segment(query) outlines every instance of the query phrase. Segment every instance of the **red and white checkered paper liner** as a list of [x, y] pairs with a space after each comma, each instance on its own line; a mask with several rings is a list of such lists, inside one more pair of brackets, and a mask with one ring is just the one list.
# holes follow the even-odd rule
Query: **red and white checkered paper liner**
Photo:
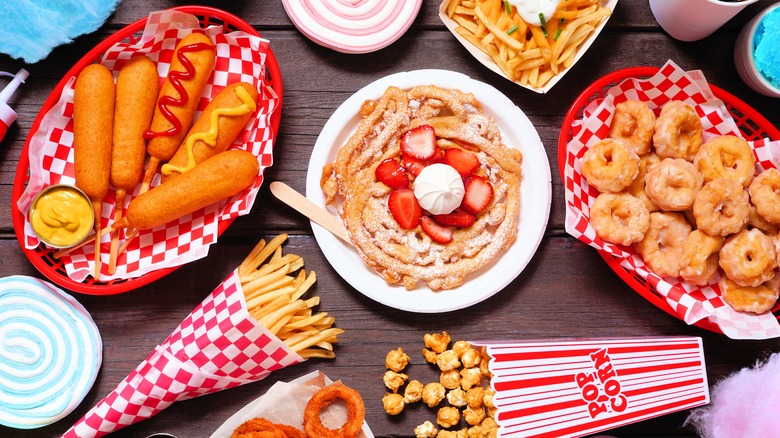
[[[263, 179], [263, 170], [272, 164], [272, 149], [275, 136], [269, 120], [280, 104], [278, 96], [265, 80], [265, 61], [269, 41], [240, 31], [224, 33], [222, 26], [211, 26], [203, 30], [216, 43], [216, 60], [215, 67], [198, 105], [198, 115], [218, 92], [227, 85], [240, 81], [251, 83], [257, 87], [260, 95], [258, 110], [231, 147], [245, 149], [256, 155], [260, 166], [259, 174], [251, 187], [231, 198], [158, 228], [142, 231], [119, 258], [115, 274], [109, 275], [107, 271], [110, 241], [109, 235], [104, 235], [101, 241], [101, 254], [103, 265], [101, 280], [134, 278], [158, 269], [179, 265], [207, 256], [209, 246], [217, 241], [219, 222], [249, 213]], [[27, 216], [33, 197], [45, 186], [58, 183], [75, 184], [72, 144], [73, 138], [72, 110], [74, 77], [66, 85], [58, 102], [47, 112], [29, 145], [30, 176], [27, 188], [18, 201], [19, 210]], [[157, 64], [160, 78], [167, 76], [176, 43], [200, 26], [196, 16], [176, 11], [161, 11], [150, 14], [144, 30], [137, 43], [119, 42], [105, 52], [100, 61], [116, 75], [121, 67], [135, 54], [144, 54]], [[94, 245], [86, 245], [63, 257], [64, 266], [70, 278], [81, 282], [93, 271]], [[103, 201], [102, 224], [104, 229], [113, 223], [115, 192], [111, 189]], [[25, 222], [25, 248], [36, 248], [40, 243], [32, 231], [30, 224]], [[126, 198], [126, 204], [137, 194], [140, 187]], [[156, 187], [160, 182], [158, 175], [151, 185]]]
[[648, 338], [616, 338], [474, 343], [486, 346], [490, 357], [491, 385], [496, 391], [494, 402], [497, 408], [496, 420], [500, 427], [498, 437], [557, 438], [582, 436], [709, 403], [709, 391], [701, 339], [697, 337], [652, 337]]
[[275, 370], [302, 362], [303, 358], [292, 350], [248, 313], [243, 290], [235, 270], [198, 306], [194, 309], [170, 335], [111, 392], [65, 433], [63, 437], [74, 438], [99, 437], [155, 415], [175, 402], [188, 399], [261, 380]]
[[[780, 325], [775, 317], [769, 312], [759, 315], [737, 312], [722, 300], [715, 279], [710, 285], [699, 287], [688, 284], [677, 278], [661, 278], [650, 271], [642, 259], [632, 248], [605, 242], [598, 237], [590, 223], [590, 207], [599, 193], [597, 189], [589, 185], [581, 173], [581, 158], [588, 147], [607, 137], [615, 105], [628, 99], [644, 100], [657, 115], [662, 105], [671, 100], [683, 100], [694, 105], [702, 121], [705, 141], [715, 136], [729, 134], [741, 136], [739, 129], [722, 101], [715, 97], [701, 71], [685, 71], [669, 60], [656, 75], [647, 79], [630, 78], [611, 88], [603, 99], [592, 101], [584, 111], [583, 118], [572, 124], [574, 136], [567, 146], [564, 180], [566, 204], [566, 231], [583, 242], [595, 248], [621, 260], [621, 266], [631, 272], [637, 274], [664, 296], [669, 304], [686, 323], [693, 324], [702, 319], [707, 318], [718, 326], [728, 337], [736, 339], [763, 339], [780, 337]], [[780, 141], [761, 140], [751, 142], [757, 162], [757, 171], [776, 166], [773, 161], [780, 161]]]

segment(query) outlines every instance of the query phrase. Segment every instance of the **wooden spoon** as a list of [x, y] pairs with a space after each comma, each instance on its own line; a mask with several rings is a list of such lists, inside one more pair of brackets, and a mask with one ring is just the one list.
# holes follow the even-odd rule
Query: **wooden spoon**
[[271, 191], [277, 198], [291, 207], [301, 213], [312, 221], [320, 225], [337, 237], [351, 245], [346, 229], [340, 219], [314, 203], [288, 185], [278, 181], [274, 181], [269, 186]]

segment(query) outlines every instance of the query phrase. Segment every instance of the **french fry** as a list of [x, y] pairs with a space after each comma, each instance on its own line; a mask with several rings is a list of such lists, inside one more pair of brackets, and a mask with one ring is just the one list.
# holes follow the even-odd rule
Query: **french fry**
[[525, 22], [514, 7], [502, 0], [449, 0], [445, 6], [447, 16], [457, 23], [456, 33], [491, 57], [498, 67], [512, 80], [528, 86], [541, 88], [555, 76], [572, 65], [579, 49], [595, 31], [603, 20], [611, 14], [611, 9], [601, 6], [601, 0], [569, 0], [560, 4], [552, 17], [545, 17], [543, 27]]
[[313, 271], [307, 272], [303, 269], [304, 263], [303, 258], [294, 254], [283, 254], [281, 246], [289, 236], [282, 234], [267, 243], [261, 239], [238, 267], [238, 275], [243, 288], [248, 311], [253, 317], [303, 358], [334, 358], [333, 343], [337, 342], [337, 336], [345, 331], [332, 327], [336, 319], [324, 312], [315, 313], [311, 310], [320, 303], [319, 297], [302, 298], [316, 282], [316, 275]]

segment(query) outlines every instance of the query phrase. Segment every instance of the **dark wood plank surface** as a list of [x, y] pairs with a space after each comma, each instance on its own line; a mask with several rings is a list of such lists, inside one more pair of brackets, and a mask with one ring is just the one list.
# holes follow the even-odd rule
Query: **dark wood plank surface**
[[[335, 109], [354, 92], [376, 79], [392, 73], [423, 68], [452, 69], [495, 86], [519, 106], [533, 122], [547, 150], [552, 173], [553, 205], [546, 236], [530, 265], [502, 291], [486, 301], [463, 310], [435, 315], [414, 314], [391, 309], [367, 299], [336, 274], [319, 249], [307, 220], [272, 197], [265, 184], [250, 214], [237, 220], [212, 248], [207, 258], [186, 265], [157, 282], [125, 294], [104, 297], [74, 294], [92, 314], [104, 340], [104, 360], [97, 382], [79, 407], [65, 419], [42, 429], [23, 431], [0, 427], [0, 435], [11, 437], [56, 436], [62, 433], [119, 383], [243, 258], [259, 238], [271, 238], [283, 231], [292, 235], [286, 248], [303, 256], [307, 267], [317, 272], [316, 294], [322, 297], [321, 309], [330, 312], [346, 332], [340, 337], [335, 360], [313, 360], [275, 372], [265, 380], [201, 398], [177, 403], [153, 418], [114, 434], [118, 437], [143, 437], [157, 431], [184, 437], [207, 436], [231, 415], [278, 380], [289, 380], [318, 368], [358, 389], [366, 402], [366, 419], [376, 436], [412, 436], [413, 426], [435, 418], [435, 411], [421, 405], [411, 406], [399, 417], [390, 417], [382, 411], [384, 354], [401, 345], [413, 355], [409, 374], [426, 382], [438, 377], [419, 355], [423, 333], [446, 330], [458, 339], [524, 339], [578, 337], [693, 335], [703, 337], [710, 384], [778, 350], [778, 341], [737, 341], [685, 324], [650, 304], [621, 281], [594, 251], [564, 232], [564, 197], [557, 166], [557, 143], [560, 126], [573, 100], [589, 83], [616, 69], [641, 65], [660, 66], [670, 58], [686, 69], [702, 69], [709, 81], [747, 102], [778, 127], [780, 120], [777, 100], [763, 97], [744, 86], [734, 69], [732, 51], [738, 31], [755, 14], [772, 2], [764, 0], [752, 5], [703, 42], [684, 43], [673, 40], [658, 27], [645, 1], [620, 1], [607, 27], [583, 59], [545, 96], [515, 86], [481, 66], [451, 35], [437, 17], [438, 1], [426, 0], [412, 28], [397, 43], [375, 53], [349, 56], [320, 47], [304, 37], [292, 25], [279, 1], [210, 1], [192, 2], [223, 9], [246, 20], [268, 39], [279, 62], [284, 82], [283, 116], [272, 167], [266, 171], [266, 181], [281, 180], [303, 192], [309, 156], [320, 130]], [[124, 0], [102, 28], [54, 50], [47, 59], [30, 66], [0, 54], [0, 70], [15, 72], [23, 66], [31, 72], [29, 80], [10, 102], [20, 115], [0, 146], [0, 277], [18, 274], [42, 277], [27, 260], [15, 238], [10, 213], [13, 179], [25, 139], [42, 104], [63, 74], [91, 48], [113, 32], [155, 10], [186, 4], [175, 0]], [[694, 431], [683, 426], [687, 411], [609, 431], [614, 436], [689, 436]]]

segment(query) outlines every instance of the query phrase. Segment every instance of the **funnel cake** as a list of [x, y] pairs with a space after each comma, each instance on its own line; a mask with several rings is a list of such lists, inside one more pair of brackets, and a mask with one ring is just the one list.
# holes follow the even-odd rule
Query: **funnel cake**
[[[324, 166], [320, 185], [326, 196], [326, 203], [336, 205], [351, 240], [364, 262], [388, 282], [413, 289], [419, 281], [425, 282], [432, 290], [450, 289], [460, 286], [467, 275], [482, 268], [511, 246], [516, 237], [520, 205], [521, 152], [502, 143], [501, 135], [493, 119], [482, 112], [481, 104], [469, 93], [427, 85], [405, 90], [390, 86], [379, 100], [365, 100], [360, 109], [361, 120], [355, 133], [339, 151], [335, 161]], [[377, 179], [375, 170], [379, 164], [388, 159], [404, 161], [400, 139], [405, 132], [422, 125], [431, 125], [435, 132], [436, 146], [444, 152], [455, 147], [476, 155], [480, 165], [474, 172], [475, 178], [485, 179], [492, 187], [493, 194], [487, 206], [475, 216], [473, 224], [446, 230], [453, 236], [448, 243], [439, 243], [418, 225], [408, 230], [399, 226], [389, 208], [388, 199], [393, 189]], [[423, 226], [433, 213], [423, 212]], [[410, 171], [408, 175], [413, 186], [415, 172]]]

